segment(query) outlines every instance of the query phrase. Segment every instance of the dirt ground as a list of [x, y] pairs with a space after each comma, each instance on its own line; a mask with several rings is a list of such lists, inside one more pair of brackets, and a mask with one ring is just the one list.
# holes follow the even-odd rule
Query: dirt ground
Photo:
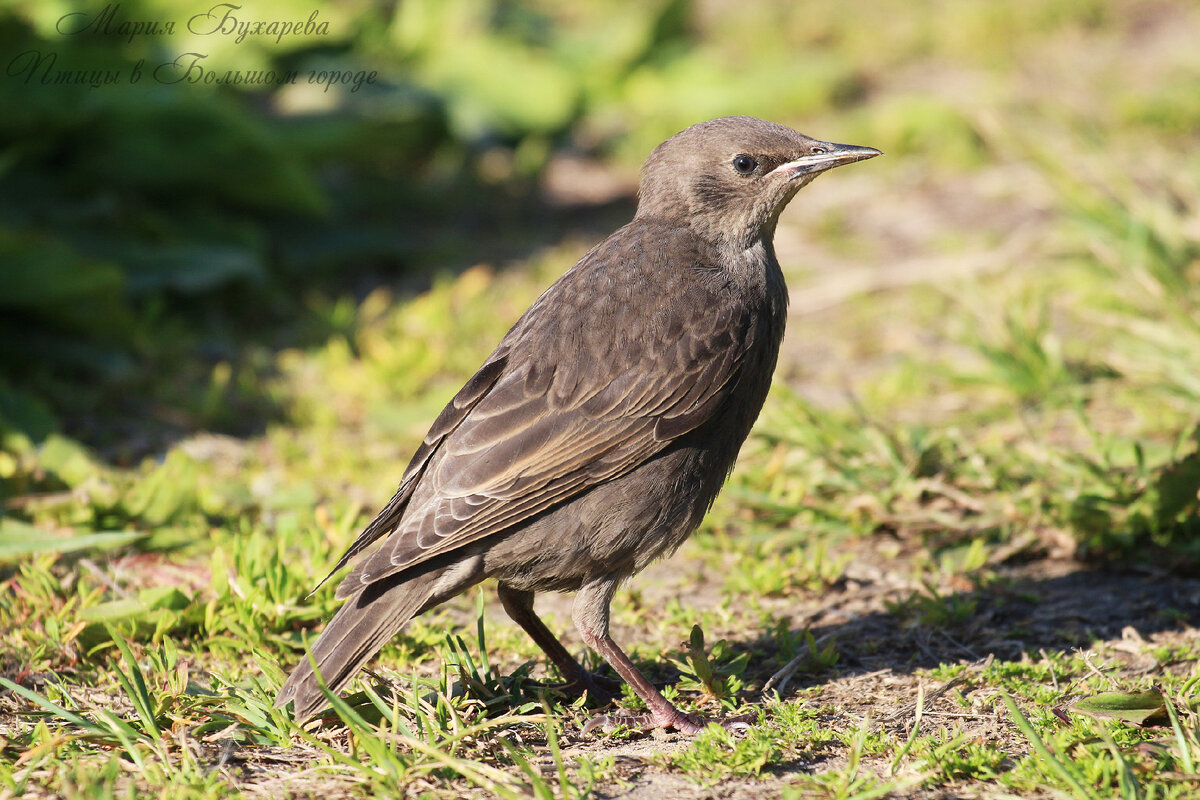
[[[836, 640], [841, 657], [831, 677], [798, 676], [780, 692], [784, 699], [798, 690], [812, 690], [804, 702], [831, 710], [824, 721], [832, 730], [853, 729], [867, 718], [903, 738], [913, 723], [919, 683], [925, 690], [924, 731], [956, 728], [969, 738], [1002, 744], [1014, 757], [1028, 752], [1028, 744], [1001, 711], [999, 716], [990, 700], [996, 692], [978, 685], [977, 674], [993, 658], [1040, 661], [1050, 654], [1078, 649], [1090, 650], [1111, 678], [1133, 680], [1163, 671], [1186, 672], [1195, 669], [1194, 662], [1162, 664], [1146, 653], [1149, 645], [1186, 642], [1200, 646], [1200, 632], [1190, 623], [1200, 617], [1200, 581], [1170, 577], [1162, 573], [1097, 570], [1069, 560], [1042, 560], [1006, 569], [993, 587], [970, 592], [979, 610], [964, 626], [932, 627], [902, 624], [884, 609], [884, 600], [902, 597], [906, 587], [886, 570], [857, 560], [849, 572], [855, 576], [822, 597], [792, 611], [797, 626], [808, 626], [818, 641]], [[776, 796], [793, 772], [821, 772], [845, 762], [846, 748], [842, 745], [775, 766], [766, 780], [728, 780], [708, 789], [681, 775], [667, 773], [649, 763], [649, 756], [687, 746], [684, 737], [666, 736], [611, 745], [597, 740], [572, 739], [565, 755], [616, 756], [621, 781], [602, 786], [597, 796], [608, 798], [745, 798]], [[947, 696], [947, 684], [918, 676], [915, 671], [945, 663], [968, 664], [966, 672], [950, 686], [972, 703], [969, 711]], [[908, 797], [963, 797], [953, 790], [914, 791]], [[865, 768], [886, 775], [888, 759], [864, 760]], [[679, 568], [659, 567], [679, 575]]]
[[[777, 618], [790, 618], [793, 629], [808, 628], [820, 643], [835, 641], [840, 657], [834, 669], [818, 676], [799, 672], [777, 687], [781, 696], [822, 710], [821, 725], [832, 731], [855, 731], [868, 719], [872, 730], [882, 728], [902, 741], [913, 725], [919, 687], [924, 691], [922, 734], [944, 729], [1001, 747], [1014, 759], [1029, 752], [1029, 744], [995, 700], [996, 691], [979, 681], [980, 672], [994, 659], [1042, 662], [1052, 655], [1079, 650], [1091, 653], [1090, 661], [1109, 678], [1125, 685], [1168, 671], [1178, 674], [1195, 670], [1195, 660], [1161, 663], [1151, 654], [1155, 645], [1182, 645], [1185, 651], [1200, 651], [1200, 632], [1191, 624], [1200, 617], [1200, 580], [1175, 577], [1158, 570], [1126, 571], [1094, 568], [1067, 558], [1049, 557], [1002, 567], [989, 586], [948, 591], [976, 603], [976, 612], [965, 623], [931, 626], [904, 622], [884, 605], [908, 597], [916, 586], [903, 576], [904, 559], [881, 556], [879, 544], [889, 544], [887, 536], [862, 540], [844, 579], [827, 592], [803, 600], [762, 601]], [[667, 733], [620, 741], [580, 733], [580, 725], [565, 720], [562, 737], [563, 759], [569, 765], [582, 755], [596, 761], [610, 756], [615, 763], [592, 796], [628, 800], [780, 797], [800, 772], [817, 774], [844, 766], [849, 750], [842, 742], [815, 746], [777, 762], [758, 779], [728, 778], [709, 786], [662, 765], [662, 757], [688, 747], [689, 738]], [[327, 800], [346, 794], [346, 784], [308, 769], [316, 753], [299, 748], [258, 750], [239, 765], [239, 788], [254, 796], [294, 796], [298, 786]], [[677, 558], [655, 565], [634, 580], [644, 604], [653, 604], [674, 596], [696, 610], [719, 603], [719, 584], [686, 549]], [[916, 798], [986, 797], [1005, 793], [998, 786], [975, 783], [932, 789], [913, 787], [893, 796]], [[711, 632], [742, 648], [770, 652], [773, 645], [730, 629]], [[862, 770], [886, 777], [895, 753], [863, 757]], [[568, 619], [569, 598], [550, 595], [538, 607], [559, 620]], [[967, 665], [952, 681], [933, 680], [921, 671], [941, 664]], [[748, 685], [762, 687], [772, 671], [752, 661], [747, 672]], [[552, 781], [556, 767], [544, 747], [538, 746], [540, 769]], [[1052, 687], [1069, 690], [1069, 677], [1050, 672]], [[617, 640], [634, 643], [636, 632], [616, 630]], [[464, 796], [488, 797], [485, 792], [463, 784]], [[581, 647], [568, 631], [564, 639], [573, 650]], [[409, 789], [414, 797], [424, 788], [416, 784]]]

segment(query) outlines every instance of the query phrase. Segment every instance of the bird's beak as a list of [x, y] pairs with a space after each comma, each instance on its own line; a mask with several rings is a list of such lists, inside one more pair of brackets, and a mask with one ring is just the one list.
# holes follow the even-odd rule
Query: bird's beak
[[818, 141], [814, 146], [823, 150], [823, 152], [815, 152], [778, 166], [772, 173], [788, 173], [789, 180], [803, 176], [812, 175], [840, 166], [882, 155], [881, 151], [875, 148]]

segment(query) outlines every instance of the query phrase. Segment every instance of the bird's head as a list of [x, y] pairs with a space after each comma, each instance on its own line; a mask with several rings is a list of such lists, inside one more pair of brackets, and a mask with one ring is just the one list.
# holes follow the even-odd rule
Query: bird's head
[[829, 169], [882, 154], [874, 148], [839, 144], [812, 139], [788, 127], [750, 117], [723, 117], [689, 127], [657, 146], [644, 164], [639, 190], [638, 217], [658, 217], [685, 224], [701, 237], [718, 245], [743, 249], [771, 239], [780, 213], [798, 190]]

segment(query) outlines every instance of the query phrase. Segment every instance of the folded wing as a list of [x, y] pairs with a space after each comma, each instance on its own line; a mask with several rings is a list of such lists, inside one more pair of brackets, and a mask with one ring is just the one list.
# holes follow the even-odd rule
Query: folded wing
[[[618, 257], [601, 246], [584, 258], [526, 313], [480, 370], [442, 412], [410, 464], [394, 498], [352, 546], [338, 567], [382, 537], [385, 542], [346, 577], [337, 596], [351, 596], [368, 584], [506, 530], [591, 487], [628, 472], [713, 416], [733, 394], [755, 333], [746, 314], [724, 295], [722, 278], [697, 265], [695, 274], [664, 276], [657, 285], [635, 275], [630, 287], [609, 286], [590, 292], [588, 286], [606, 275], [598, 259]], [[672, 302], [641, 304], [636, 314], [619, 306], [629, 291], [655, 291], [672, 296]], [[592, 309], [564, 309], [557, 295], [610, 305], [608, 317]], [[582, 327], [584, 319], [614, 319], [617, 330], [595, 331]], [[634, 254], [648, 273], [653, 275], [656, 254]]]

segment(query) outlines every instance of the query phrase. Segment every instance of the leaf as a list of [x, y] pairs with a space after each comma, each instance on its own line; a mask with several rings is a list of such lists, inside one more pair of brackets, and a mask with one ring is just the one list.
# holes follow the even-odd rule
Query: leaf
[[78, 613], [78, 617], [83, 621], [95, 623], [107, 623], [119, 620], [146, 615], [153, 611], [147, 605], [137, 598], [123, 598], [118, 600], [102, 603], [81, 609]]
[[132, 619], [154, 622], [161, 618], [164, 611], [185, 611], [191, 604], [191, 598], [176, 586], [159, 586], [141, 590], [136, 598], [128, 597], [87, 607], [80, 610], [78, 616], [84, 621], [98, 623], [111, 623], [119, 620]]
[[689, 652], [689, 661], [699, 681], [706, 687], [711, 689], [714, 676], [714, 671], [706, 653], [703, 631], [700, 624], [694, 625], [689, 638], [688, 648]]
[[1093, 800], [1098, 796], [1085, 788], [1086, 782], [1079, 773], [1075, 765], [1067, 759], [1062, 758], [1048, 747], [1010, 696], [1006, 693], [1001, 693], [1000, 697], [1019, 730], [1023, 733], [1041, 762], [1055, 772], [1073, 791], [1073, 796]]
[[119, 268], [112, 263], [88, 258], [65, 242], [33, 232], [19, 232], [0, 226], [0, 261], [5, 265], [0, 274], [0, 307], [32, 311], [60, 321], [78, 322], [83, 330], [91, 329], [98, 305], [110, 303], [117, 307], [124, 279]]
[[161, 738], [161, 732], [154, 714], [154, 705], [141, 668], [126, 641], [113, 629], [109, 628], [108, 633], [120, 652], [125, 663], [129, 669], [128, 675], [118, 666], [114, 665], [114, 671], [118, 681], [144, 726], [144, 734], [155, 741]]
[[[1159, 474], [1154, 484], [1158, 499], [1156, 514], [1159, 526], [1169, 526], [1182, 512], [1195, 513], [1200, 505], [1200, 452], [1193, 452], [1165, 466]], [[1200, 441], [1200, 425], [1192, 434], [1192, 438]]]
[[147, 534], [134, 531], [124, 531], [89, 533], [72, 536], [59, 536], [37, 527], [9, 517], [2, 517], [0, 521], [0, 561], [15, 560], [42, 553], [63, 553], [84, 550], [107, 550], [126, 545], [147, 536]]
[[195, 461], [180, 450], [172, 450], [162, 465], [156, 469], [132, 490], [124, 501], [126, 511], [132, 516], [141, 518], [154, 525], [161, 525], [181, 514], [198, 506], [197, 491], [197, 481], [198, 469]]
[[68, 486], [74, 488], [101, 472], [101, 468], [84, 446], [72, 439], [56, 434], [51, 434], [39, 448], [38, 455], [39, 465], [46, 471], [54, 474]]
[[21, 432], [35, 441], [43, 439], [58, 428], [59, 424], [49, 406], [41, 399], [26, 389], [11, 388], [0, 378], [0, 440], [3, 433], [10, 431]]
[[1144, 692], [1111, 692], [1098, 694], [1079, 700], [1070, 707], [1072, 711], [1099, 719], [1116, 719], [1142, 726], [1167, 720], [1163, 696], [1158, 690], [1151, 690]]
[[165, 609], [181, 611], [187, 608], [191, 603], [191, 598], [176, 586], [156, 586], [141, 590], [138, 594], [138, 600], [151, 609]]
[[127, 272], [128, 290], [131, 295], [143, 295], [166, 289], [189, 295], [200, 295], [240, 281], [263, 282], [267, 276], [267, 268], [260, 254], [252, 247], [216, 243], [189, 242], [152, 246], [137, 244], [125, 244], [118, 253]]
[[[548, 135], [567, 127], [579, 110], [580, 86], [575, 74], [560, 60], [540, 48], [530, 48], [508, 32], [492, 27], [488, 18], [492, 15], [486, 4], [458, 4], [457, 13], [444, 13], [451, 3], [427, 1], [401, 3], [398, 13], [398, 35], [406, 44], [422, 52], [412, 63], [417, 82], [437, 92], [445, 101], [452, 128], [463, 138], [475, 138], [493, 131], [515, 137], [530, 134]], [[511, 81], [511, 75], [521, 75], [521, 81]]]
[[105, 731], [86, 719], [56, 704], [39, 694], [0, 676], [0, 685], [28, 701], [38, 706], [56, 718], [79, 727], [89, 733], [102, 735]]

